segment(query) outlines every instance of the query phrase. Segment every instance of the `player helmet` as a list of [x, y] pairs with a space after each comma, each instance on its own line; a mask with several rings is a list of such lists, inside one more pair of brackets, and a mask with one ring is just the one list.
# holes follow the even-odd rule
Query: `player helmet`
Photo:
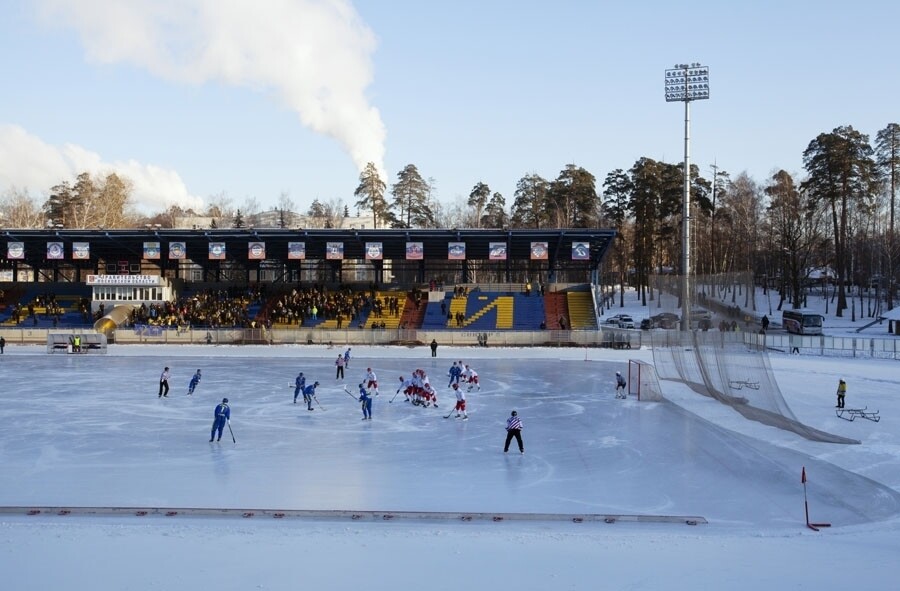
[[403, 381], [404, 377], [403, 379], [403, 376], [400, 376], [399, 379], [401, 381]]
[[517, 411], [513, 410], [511, 413], [511, 416], [517, 416]]
[[454, 383], [452, 386], [453, 389], [458, 389], [458, 387], [459, 387], [457, 383]]
[[370, 367], [366, 369], [368, 370], [367, 371], [371, 372], [369, 371], [371, 371], [371, 367]]
[[319, 384], [319, 383], [317, 380], [315, 383], [314, 381], [314, 386], [318, 386]]
[[228, 398], [223, 398], [222, 402], [224, 403], [228, 403], [229, 402]]
[[622, 372], [618, 371], [616, 373], [617, 376], [621, 375], [621, 373]]

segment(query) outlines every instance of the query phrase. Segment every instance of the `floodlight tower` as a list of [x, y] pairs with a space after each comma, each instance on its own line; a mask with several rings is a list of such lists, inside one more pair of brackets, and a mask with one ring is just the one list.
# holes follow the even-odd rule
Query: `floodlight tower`
[[709, 99], [709, 68], [698, 63], [677, 64], [671, 69], [665, 70], [665, 90], [666, 102], [685, 102], [685, 116], [683, 188], [682, 229], [682, 313], [681, 326], [682, 330], [690, 330], [691, 326], [690, 314], [691, 310], [691, 284], [690, 201], [690, 101]]

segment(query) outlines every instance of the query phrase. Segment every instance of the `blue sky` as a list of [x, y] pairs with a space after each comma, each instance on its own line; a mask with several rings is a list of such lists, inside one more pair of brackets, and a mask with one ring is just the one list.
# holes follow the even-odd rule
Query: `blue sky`
[[590, 170], [601, 182], [610, 170], [630, 167], [641, 155], [676, 163], [683, 159], [683, 105], [663, 100], [663, 72], [678, 62], [701, 62], [711, 69], [711, 100], [692, 103], [692, 159], [708, 177], [713, 161], [733, 176], [745, 170], [760, 183], [778, 168], [801, 174], [803, 150], [816, 135], [847, 123], [870, 135], [900, 119], [894, 26], [900, 19], [898, 5], [864, 0], [853, 2], [661, 3], [458, 1], [451, 2], [270, 0], [254, 4], [232, 0], [32, 0], [5, 0], [0, 27], [0, 77], [0, 191], [15, 185], [40, 198], [50, 186], [83, 170], [118, 170], [136, 182], [135, 201], [145, 213], [176, 203], [198, 206], [223, 193], [238, 207], [252, 196], [265, 209], [274, 207], [283, 191], [304, 211], [315, 198], [352, 203], [361, 163], [372, 159], [384, 167], [389, 185], [408, 162], [434, 180], [439, 200], [449, 204], [466, 197], [477, 182], [485, 182], [512, 203], [516, 182], [530, 172], [552, 179], [570, 162]]

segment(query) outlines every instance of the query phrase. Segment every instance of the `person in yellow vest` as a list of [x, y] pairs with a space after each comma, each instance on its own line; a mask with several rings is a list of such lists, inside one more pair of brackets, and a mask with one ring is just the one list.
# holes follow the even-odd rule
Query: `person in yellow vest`
[[844, 408], [845, 394], [846, 396], [847, 386], [846, 382], [840, 378], [839, 383], [837, 390], [837, 403], [836, 408]]
[[76, 335], [73, 340], [73, 351], [76, 352], [80, 352], [81, 344], [81, 337]]

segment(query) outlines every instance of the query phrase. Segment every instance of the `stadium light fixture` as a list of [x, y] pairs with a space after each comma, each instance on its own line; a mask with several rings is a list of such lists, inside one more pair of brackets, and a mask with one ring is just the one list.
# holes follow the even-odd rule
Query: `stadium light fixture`
[[709, 68], [695, 62], [690, 64], [675, 64], [674, 68], [665, 70], [665, 92], [666, 102], [683, 102], [685, 107], [684, 161], [683, 178], [682, 237], [682, 330], [691, 330], [691, 284], [690, 207], [690, 102], [696, 100], [704, 100], [709, 98]]

